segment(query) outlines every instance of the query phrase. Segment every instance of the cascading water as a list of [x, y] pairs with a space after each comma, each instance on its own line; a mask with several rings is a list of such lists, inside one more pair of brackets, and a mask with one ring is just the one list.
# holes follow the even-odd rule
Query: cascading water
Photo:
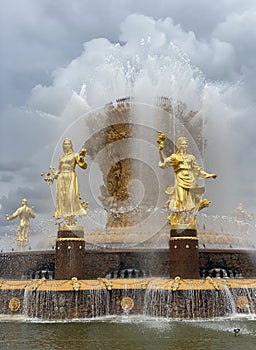
[[109, 315], [109, 296], [106, 290], [96, 288], [88, 291], [82, 291], [79, 293], [75, 292], [67, 292], [61, 293], [59, 290], [57, 294], [55, 290], [37, 291], [30, 291], [24, 290], [23, 312], [22, 313], [25, 318], [33, 319], [52, 320], [63, 320], [80, 318], [83, 314], [82, 318], [91, 319]]
[[[193, 319], [195, 320], [204, 318], [229, 317], [236, 317], [240, 315], [255, 315], [255, 308], [256, 302], [254, 285], [254, 281], [238, 280], [233, 284], [235, 280], [223, 279], [212, 280], [209, 276], [206, 280], [184, 280], [183, 282], [187, 287], [179, 289], [180, 280], [177, 276], [176, 280], [170, 281], [168, 291], [166, 288], [168, 282], [159, 280], [152, 280], [149, 284], [144, 297], [144, 314], [156, 317], [162, 317], [184, 319]], [[214, 287], [214, 289], [205, 288], [205, 282], [208, 280]]]

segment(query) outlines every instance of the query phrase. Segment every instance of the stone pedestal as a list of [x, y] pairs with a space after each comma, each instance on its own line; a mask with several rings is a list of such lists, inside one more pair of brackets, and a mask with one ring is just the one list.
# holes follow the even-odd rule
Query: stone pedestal
[[79, 226], [64, 226], [59, 228], [56, 243], [55, 271], [55, 279], [70, 279], [73, 277], [80, 279], [85, 279], [85, 270], [84, 266], [85, 256], [85, 247], [84, 232], [83, 227]]
[[170, 258], [170, 278], [174, 278], [178, 276], [184, 279], [196, 279], [200, 278], [199, 269], [199, 254], [197, 233], [197, 229], [179, 228], [172, 228], [170, 232], [169, 248]]

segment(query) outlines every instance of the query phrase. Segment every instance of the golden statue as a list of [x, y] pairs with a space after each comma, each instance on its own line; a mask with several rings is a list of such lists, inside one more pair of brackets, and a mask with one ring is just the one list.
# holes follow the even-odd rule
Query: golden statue
[[14, 219], [19, 216], [19, 226], [17, 232], [16, 241], [18, 246], [22, 247], [26, 246], [29, 242], [30, 228], [30, 219], [35, 217], [34, 209], [27, 206], [27, 199], [23, 198], [21, 203], [21, 207], [18, 208], [14, 213], [10, 215], [6, 214], [6, 220], [10, 220]]
[[239, 230], [240, 228], [240, 233], [243, 233], [248, 234], [248, 230], [249, 226], [248, 221], [250, 221], [254, 220], [254, 216], [253, 213], [248, 213], [244, 208], [242, 203], [239, 203], [239, 204], [235, 211], [235, 217], [238, 224]]
[[63, 154], [59, 160], [59, 166], [56, 172], [54, 168], [50, 167], [50, 171], [46, 174], [40, 174], [45, 176], [44, 179], [50, 186], [56, 178], [57, 181], [56, 188], [56, 208], [53, 217], [64, 220], [65, 224], [70, 225], [76, 225], [76, 217], [86, 215], [87, 212], [88, 202], [82, 202], [80, 196], [79, 196], [77, 176], [75, 172], [76, 164], [83, 169], [87, 169], [87, 164], [85, 160], [86, 149], [81, 149], [79, 154], [74, 152], [72, 142], [70, 139], [66, 138], [63, 142]]
[[169, 196], [168, 205], [171, 212], [169, 218], [171, 225], [186, 224], [195, 225], [195, 216], [197, 211], [209, 205], [210, 202], [206, 199], [201, 199], [201, 196], [204, 192], [204, 188], [197, 185], [196, 178], [216, 178], [217, 174], [211, 174], [204, 171], [198, 164], [194, 155], [188, 153], [188, 139], [185, 137], [179, 137], [176, 144], [176, 151], [167, 158], [163, 158], [162, 149], [164, 148], [165, 134], [159, 131], [157, 141], [159, 145], [159, 152], [160, 158], [159, 167], [164, 168], [172, 166], [175, 173], [175, 182], [174, 186], [166, 186], [165, 193]]

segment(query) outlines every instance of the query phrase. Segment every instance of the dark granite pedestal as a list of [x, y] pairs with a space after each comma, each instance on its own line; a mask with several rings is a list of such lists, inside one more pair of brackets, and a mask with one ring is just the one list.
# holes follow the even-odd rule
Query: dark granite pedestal
[[55, 279], [67, 280], [73, 277], [80, 279], [85, 279], [85, 270], [84, 266], [85, 256], [85, 247], [84, 232], [83, 227], [79, 226], [64, 226], [58, 229], [58, 235], [56, 241], [55, 275]]
[[172, 228], [170, 232], [169, 250], [170, 258], [170, 278], [174, 278], [178, 276], [184, 279], [198, 279], [200, 275], [199, 272], [199, 254], [198, 245], [197, 230], [195, 229], [183, 228], [179, 227], [177, 228]]

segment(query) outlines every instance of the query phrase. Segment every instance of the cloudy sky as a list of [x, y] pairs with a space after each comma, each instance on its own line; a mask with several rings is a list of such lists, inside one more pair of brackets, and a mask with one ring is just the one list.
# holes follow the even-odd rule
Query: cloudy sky
[[[131, 94], [136, 95], [139, 101], [147, 103], [155, 96], [162, 95], [183, 100], [192, 108], [197, 108], [203, 113], [207, 121], [205, 131], [208, 141], [204, 162], [208, 170], [219, 174], [214, 186], [209, 184], [213, 203], [212, 212], [224, 211], [230, 215], [240, 201], [249, 212], [256, 212], [256, 192], [255, 175], [256, 153], [255, 141], [256, 119], [256, 45], [256, 4], [254, 0], [218, 0], [214, 1], [196, 0], [93, 0], [38, 0], [2, 0], [0, 15], [1, 78], [0, 103], [1, 122], [0, 137], [0, 196], [1, 212], [0, 225], [4, 225], [4, 214], [12, 212], [24, 196], [35, 206], [38, 213], [53, 212], [52, 193], [40, 177], [40, 173], [47, 170], [52, 161], [56, 146], [69, 126], [82, 114], [99, 107], [117, 98]], [[74, 147], [80, 147], [79, 141]]]

